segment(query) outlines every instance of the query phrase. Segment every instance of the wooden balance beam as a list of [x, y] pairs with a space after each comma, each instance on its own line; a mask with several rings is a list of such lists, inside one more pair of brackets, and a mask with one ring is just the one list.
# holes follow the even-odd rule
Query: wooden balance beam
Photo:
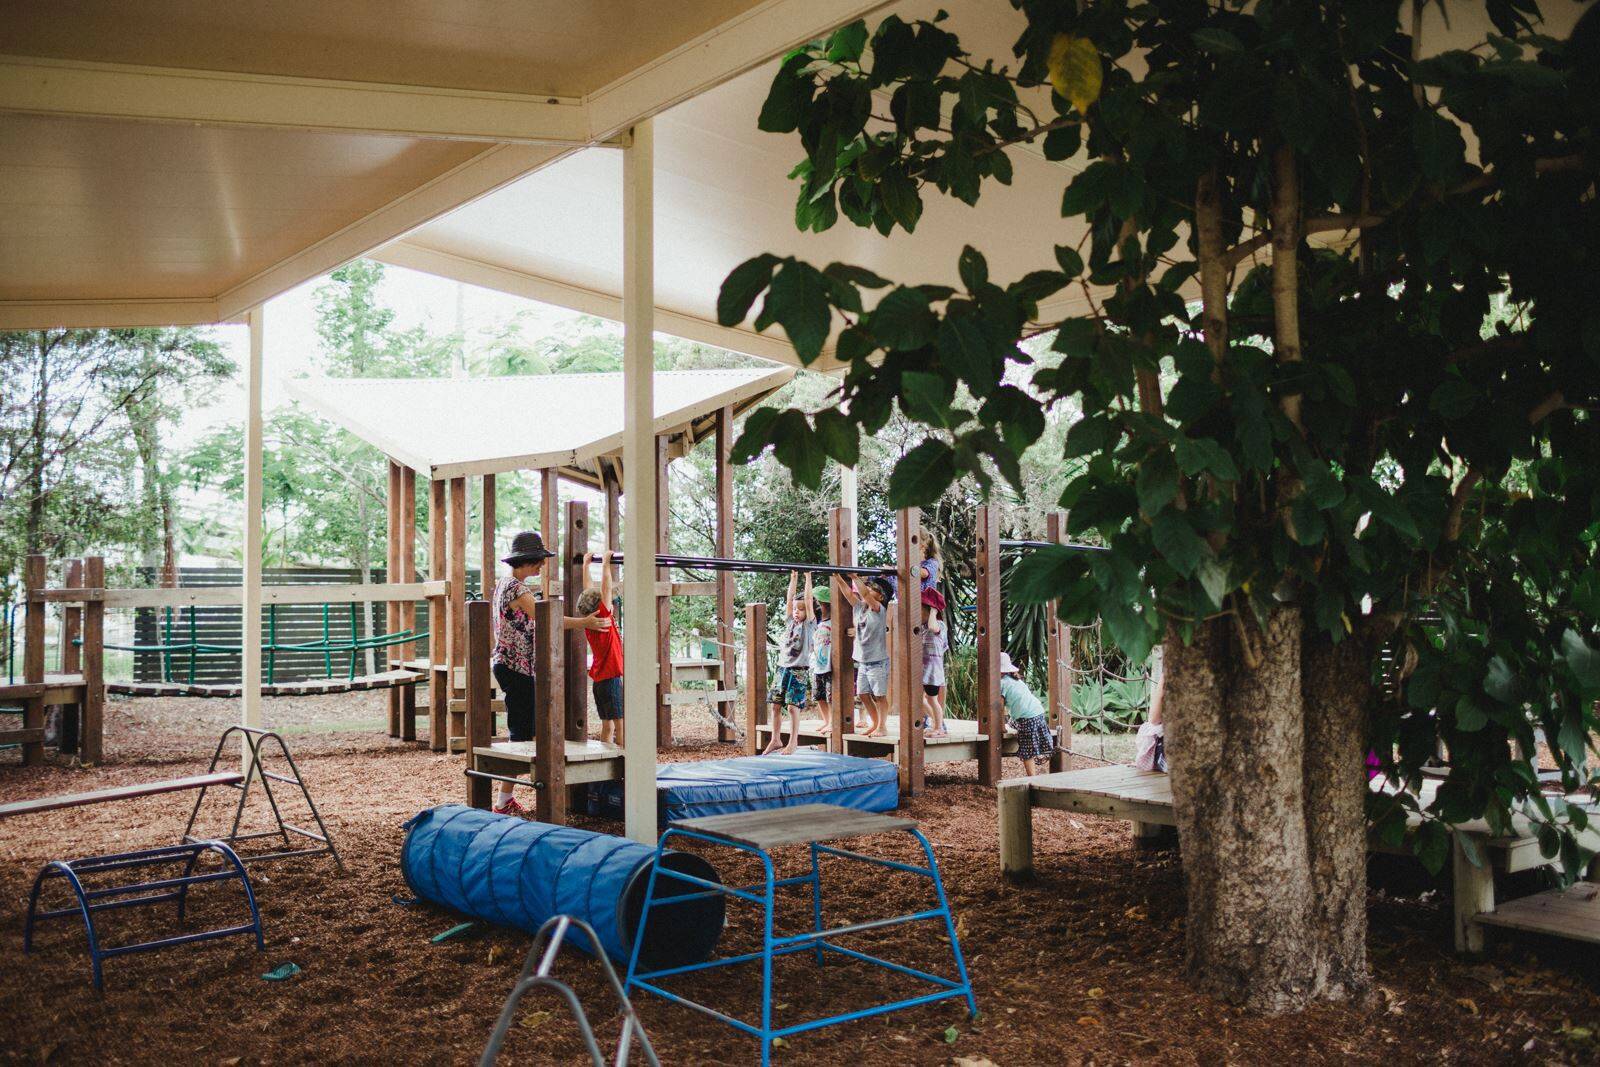
[[[1002, 874], [1013, 880], [1027, 879], [1033, 874], [1032, 810], [1040, 807], [1132, 821], [1136, 837], [1147, 838], [1176, 822], [1169, 775], [1125, 766], [1109, 766], [1005, 780], [998, 788], [998, 834]], [[1483, 819], [1456, 826], [1457, 833], [1469, 835], [1488, 862], [1483, 867], [1472, 863], [1456, 836], [1451, 839], [1455, 945], [1459, 952], [1477, 952], [1483, 949], [1483, 924], [1512, 926], [1517, 922], [1534, 922], [1535, 906], [1515, 901], [1496, 907], [1494, 870], [1510, 873], [1557, 865], [1560, 861], [1544, 858], [1526, 817], [1513, 815], [1514, 837], [1495, 837]], [[1560, 909], [1563, 920], [1584, 914], [1600, 917], [1600, 911], [1569, 905], [1543, 905], [1547, 926], [1561, 927], [1560, 920], [1548, 920], [1548, 914]], [[1374, 836], [1369, 838], [1370, 851], [1412, 856], [1409, 839], [1391, 847]], [[1433, 803], [1440, 783], [1425, 779], [1417, 799], [1424, 809]], [[1593, 823], [1580, 837], [1581, 847], [1600, 851], [1600, 829]], [[1424, 821], [1414, 812], [1408, 818], [1408, 838]], [[1510, 909], [1498, 922], [1493, 916]], [[1600, 929], [1589, 939], [1600, 940]]]

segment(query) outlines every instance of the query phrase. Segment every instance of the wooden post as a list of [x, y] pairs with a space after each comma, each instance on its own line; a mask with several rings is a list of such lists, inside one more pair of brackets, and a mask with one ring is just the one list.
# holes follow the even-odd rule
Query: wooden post
[[493, 587], [497, 561], [496, 543], [497, 535], [496, 500], [496, 476], [492, 474], [482, 475], [480, 510], [480, 596], [487, 599]]
[[[83, 609], [81, 604], [66, 604], [63, 609], [60, 644], [59, 670], [67, 675], [81, 675], [81, 651], [77, 643], [81, 637]], [[81, 701], [76, 704], [62, 705], [57, 747], [61, 753], [76, 753], [79, 748], [80, 729], [83, 706]], [[81, 559], [68, 560], [65, 575], [65, 585], [70, 588], [82, 587], [83, 581], [83, 563]]]
[[[1049, 768], [1052, 773], [1067, 770], [1067, 756], [1071, 749], [1073, 732], [1071, 708], [1072, 678], [1067, 659], [1071, 656], [1070, 632], [1057, 615], [1058, 602], [1052, 601], [1049, 605], [1047, 617], [1047, 708], [1054, 746], [1051, 754]], [[1047, 516], [1046, 539], [1059, 544], [1065, 541], [1064, 515], [1053, 511]]]
[[1009, 880], [1022, 881], [1032, 877], [1033, 866], [1031, 788], [1025, 780], [1018, 779], [1001, 783], [997, 792], [999, 850], [1002, 874]]
[[[416, 495], [415, 472], [409, 467], [401, 466], [400, 563], [399, 582], [414, 583], [417, 579], [415, 552], [416, 546]], [[401, 686], [401, 740], [416, 741], [416, 686]], [[417, 621], [416, 602], [408, 601], [401, 605], [399, 619], [402, 630], [415, 632]], [[402, 663], [412, 663], [417, 657], [416, 642], [406, 641], [395, 647], [393, 657]]]
[[[714, 436], [714, 461], [716, 508], [715, 544], [717, 557], [728, 558], [735, 557], [734, 504], [733, 478], [729, 459], [733, 442], [733, 407], [725, 406], [717, 412]], [[735, 676], [734, 629], [735, 625], [734, 604], [735, 578], [733, 572], [719, 571], [716, 575], [716, 620], [717, 658], [723, 663], [716, 688], [730, 688]], [[718, 742], [734, 742], [737, 734], [724, 721], [732, 716], [718, 715]]]
[[[589, 687], [587, 683], [587, 643], [584, 631], [574, 630], [565, 634], [564, 643], [565, 685], [565, 738], [583, 742], [588, 736]], [[588, 581], [581, 559], [589, 544], [588, 507], [584, 501], [574, 500], [567, 503], [562, 553], [554, 560], [562, 577], [562, 594], [566, 612], [575, 612], [577, 602]]]
[[998, 508], [982, 504], [977, 510], [975, 526], [976, 633], [976, 720], [978, 732], [988, 738], [979, 745], [978, 779], [981, 785], [995, 786], [1002, 778], [1003, 718], [1001, 711], [999, 661], [1003, 644], [1000, 581]]
[[903, 795], [914, 796], [924, 791], [924, 733], [917, 725], [922, 707], [920, 677], [923, 632], [920, 598], [920, 573], [922, 542], [919, 509], [909, 508], [899, 511], [897, 526], [898, 592], [893, 621], [891, 661], [895, 687], [891, 699], [899, 714], [900, 783]]
[[745, 664], [746, 671], [745, 730], [745, 755], [755, 755], [759, 750], [757, 732], [766, 707], [767, 673], [767, 604], [758, 602], [746, 605], [746, 641]]
[[1485, 943], [1483, 927], [1476, 921], [1476, 916], [1495, 911], [1494, 871], [1486, 856], [1480, 857], [1483, 866], [1475, 865], [1465, 852], [1457, 835], [1452, 833], [1453, 901], [1454, 937], [1456, 951], [1460, 953], [1477, 954], [1483, 952]]
[[[447, 555], [449, 563], [449, 646], [447, 658], [451, 669], [447, 688], [449, 697], [465, 696], [457, 669], [465, 664], [465, 618], [468, 527], [467, 486], [465, 476], [449, 480], [447, 531], [448, 535]], [[450, 717], [449, 738], [461, 737], [465, 733], [460, 713], [451, 713]]]
[[[559, 478], [557, 468], [545, 468], [540, 471], [541, 490], [540, 507], [540, 532], [548, 550], [558, 551], [559, 535]], [[558, 568], [547, 565], [541, 573], [542, 594], [547, 599], [551, 597], [556, 586]]]
[[[494, 734], [494, 719], [491, 702], [491, 607], [487, 600], [475, 599], [466, 604], [467, 649], [466, 666], [466, 720], [465, 727], [467, 766], [474, 769], [477, 764], [477, 750], [491, 746]], [[488, 780], [467, 776], [467, 804], [485, 810], [491, 807], [492, 789]]]
[[[656, 540], [653, 455], [654, 419], [653, 127], [649, 119], [636, 123], [623, 150], [623, 244], [622, 305], [624, 329], [623, 391], [624, 395], [623, 474], [629, 510], [623, 556], [638, 561], [651, 555]], [[650, 567], [635, 566], [624, 569], [625, 661], [633, 666], [625, 680], [625, 764], [624, 801], [625, 833], [632, 839], [652, 846], [657, 842], [658, 800], [656, 786], [657, 720], [650, 706], [654, 696], [648, 664], [656, 652], [656, 616], [651, 610], [655, 579]]]
[[[43, 684], [45, 669], [45, 630], [47, 605], [42, 596], [47, 584], [47, 561], [45, 555], [31, 554], [26, 557], [24, 580], [26, 593], [23, 654], [24, 682], [31, 685]], [[41, 765], [44, 758], [43, 734], [45, 711], [42, 698], [29, 697], [24, 699], [23, 729], [33, 731], [40, 740], [24, 741], [21, 746], [23, 766]]]
[[[853, 609], [842, 591], [851, 580], [846, 576], [834, 575], [831, 579], [831, 625], [832, 635], [831, 668], [833, 692], [828, 711], [831, 726], [828, 741], [828, 751], [844, 752], [844, 734], [854, 725], [855, 677], [853, 654]], [[850, 509], [840, 507], [829, 510], [829, 562], [834, 565], [845, 566], [855, 565], [854, 519]]]
[[[429, 742], [431, 751], [443, 751], [447, 744], [448, 722], [448, 707], [451, 686], [449, 672], [449, 599], [446, 594], [429, 598], [429, 702]], [[438, 479], [429, 479], [429, 565], [431, 579], [449, 582], [447, 552], [447, 481]]]
[[[673, 688], [672, 659], [670, 640], [670, 620], [671, 596], [656, 595], [657, 688], [656, 705], [658, 745], [670, 745], [672, 741], [672, 709], [669, 698]], [[656, 514], [655, 535], [657, 553], [669, 553], [670, 549], [669, 469], [668, 438], [658, 435], [655, 440]], [[655, 573], [657, 582], [670, 582], [672, 572], [667, 568], [658, 568]]]
[[537, 820], [560, 825], [566, 821], [568, 810], [565, 776], [564, 677], [562, 647], [562, 604], [546, 598], [536, 605], [536, 671], [539, 682], [535, 690], [535, 758], [533, 773]]
[[[103, 756], [104, 665], [104, 602], [97, 599], [86, 602], [83, 609], [83, 644], [82, 671], [84, 683], [84, 701], [82, 711], [79, 742], [79, 758], [83, 764], [98, 764]], [[103, 589], [105, 585], [105, 570], [103, 557], [91, 556], [83, 560], [83, 586], [90, 589]]]
[[614, 552], [620, 551], [622, 542], [621, 529], [621, 512], [620, 508], [621, 488], [614, 461], [602, 460], [602, 477], [604, 486], [606, 513], [606, 547]]
[[[385, 576], [388, 583], [400, 582], [401, 499], [402, 487], [401, 465], [392, 459], [388, 459], [387, 495], [386, 558]], [[401, 690], [406, 687], [391, 687], [387, 693], [388, 715], [388, 736], [398, 738], [401, 732]], [[399, 630], [400, 609], [398, 603], [390, 601], [384, 605], [386, 633], [393, 633]], [[381, 652], [385, 660], [392, 662], [395, 650], [386, 648]], [[369, 576], [363, 575], [361, 581], [370, 580]]]

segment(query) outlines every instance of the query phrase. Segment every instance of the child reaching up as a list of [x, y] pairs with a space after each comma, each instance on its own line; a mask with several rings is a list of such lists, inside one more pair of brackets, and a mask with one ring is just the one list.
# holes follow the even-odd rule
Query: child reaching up
[[830, 704], [832, 692], [832, 660], [831, 597], [828, 585], [822, 585], [813, 589], [813, 612], [816, 617], [813, 639], [811, 668], [813, 685], [813, 697], [821, 718], [820, 733], [826, 736], [831, 732]]
[[[624, 743], [623, 702], [623, 653], [620, 635], [613, 622], [611, 594], [612, 570], [610, 550], [601, 556], [601, 583], [599, 587], [587, 586], [579, 596], [574, 609], [579, 617], [605, 619], [608, 623], [607, 629], [585, 631], [592, 657], [588, 671], [600, 722], [600, 741], [620, 745]], [[594, 556], [586, 551], [583, 563], [586, 582]]]
[[855, 631], [854, 658], [856, 665], [856, 693], [862, 700], [864, 712], [863, 721], [855, 726], [855, 731], [870, 736], [882, 736], [887, 728], [886, 707], [879, 703], [887, 698], [888, 672], [887, 624], [886, 606], [891, 594], [890, 586], [882, 577], [876, 575], [863, 580], [856, 578], [849, 587], [841, 586], [841, 590], [855, 610]]
[[948, 732], [944, 723], [944, 688], [946, 683], [944, 661], [948, 646], [948, 631], [939, 617], [939, 610], [943, 605], [943, 597], [935, 589], [923, 589], [922, 596], [924, 633], [922, 655], [922, 671], [923, 703], [927, 712], [928, 724], [925, 736], [932, 738], [948, 737]]
[[[797, 596], [798, 572], [791, 572], [786, 598], [785, 625], [778, 664], [780, 672], [776, 686], [769, 694], [771, 737], [763, 755], [781, 750], [786, 754], [793, 754], [797, 743], [800, 710], [808, 704], [809, 682], [815, 624], [813, 620], [810, 575], [806, 575], [804, 595]], [[782, 743], [781, 726], [785, 706], [788, 710], [790, 732], [787, 744]]]
[[1022, 761], [1025, 774], [1030, 776], [1047, 771], [1054, 744], [1046, 719], [1044, 706], [1020, 679], [1020, 673], [1008, 653], [1001, 652], [1000, 661], [1000, 692], [1008, 718], [1015, 727], [1018, 744], [1017, 755]]

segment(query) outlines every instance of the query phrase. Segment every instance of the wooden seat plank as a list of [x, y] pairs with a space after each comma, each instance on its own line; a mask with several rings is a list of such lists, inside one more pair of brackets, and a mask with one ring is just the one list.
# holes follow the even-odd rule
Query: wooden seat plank
[[1600, 884], [1585, 882], [1563, 889], [1555, 889], [1498, 904], [1493, 911], [1476, 916], [1476, 921], [1480, 924], [1600, 944]]
[[0, 818], [41, 812], [187, 790], [234, 784], [243, 782], [244, 774], [237, 772], [217, 772], [209, 774], [115, 787], [81, 793], [52, 796], [0, 804]]
[[805, 804], [795, 806], [699, 817], [672, 822], [671, 827], [698, 832], [761, 849], [788, 845], [820, 843], [887, 832], [903, 831], [917, 828], [917, 820], [873, 812], [866, 812], [829, 804]]

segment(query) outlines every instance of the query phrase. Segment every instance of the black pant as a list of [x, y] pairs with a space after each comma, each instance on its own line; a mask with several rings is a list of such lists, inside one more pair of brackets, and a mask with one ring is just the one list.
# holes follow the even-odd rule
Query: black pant
[[535, 679], [503, 664], [495, 664], [492, 670], [504, 697], [508, 730], [512, 741], [533, 741], [535, 696]]

